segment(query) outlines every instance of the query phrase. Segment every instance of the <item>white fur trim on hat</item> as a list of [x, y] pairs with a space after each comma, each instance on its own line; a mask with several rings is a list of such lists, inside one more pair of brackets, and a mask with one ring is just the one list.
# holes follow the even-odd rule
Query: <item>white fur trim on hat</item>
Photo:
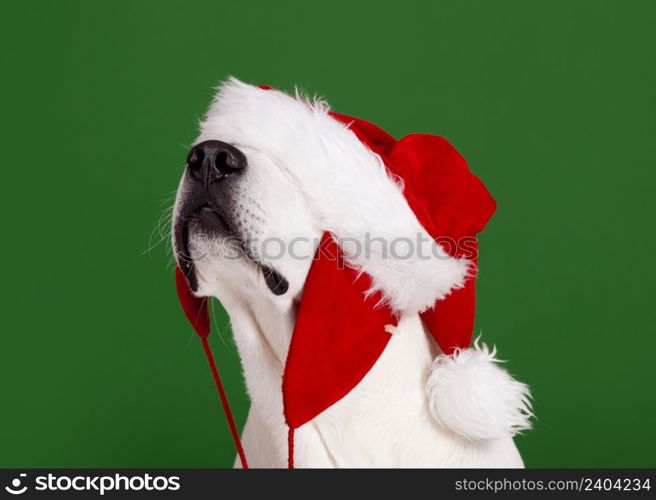
[[477, 339], [473, 348], [458, 350], [452, 355], [441, 355], [436, 358], [426, 385], [430, 412], [439, 423], [470, 440], [486, 440], [507, 437], [530, 428], [532, 413], [528, 386], [516, 380], [504, 369], [499, 366], [500, 360], [496, 359], [496, 347], [491, 352], [486, 345], [479, 346]]
[[[203, 124], [199, 140], [218, 139], [239, 146], [246, 146], [263, 152], [290, 176], [315, 208], [324, 230], [336, 236], [349, 264], [372, 277], [372, 291], [380, 291], [384, 300], [396, 313], [412, 313], [425, 311], [456, 288], [462, 287], [474, 270], [470, 260], [453, 258], [433, 240], [414, 215], [403, 194], [402, 187], [389, 173], [380, 157], [363, 144], [348, 127], [330, 116], [328, 104], [320, 100], [309, 100], [297, 94], [295, 98], [276, 90], [264, 90], [230, 77], [220, 88]], [[403, 248], [403, 240], [415, 242], [416, 247], [409, 257], [391, 255], [391, 243], [394, 239]], [[366, 238], [384, 240], [388, 243], [386, 253], [378, 244], [370, 244], [368, 253], [363, 252]], [[416, 243], [421, 238], [421, 248]]]

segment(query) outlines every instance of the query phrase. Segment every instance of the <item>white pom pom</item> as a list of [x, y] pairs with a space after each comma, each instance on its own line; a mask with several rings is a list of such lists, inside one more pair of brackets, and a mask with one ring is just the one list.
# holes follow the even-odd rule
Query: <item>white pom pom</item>
[[487, 440], [511, 436], [523, 430], [529, 429], [532, 413], [528, 386], [516, 380], [504, 369], [499, 366], [500, 360], [496, 359], [496, 347], [491, 352], [486, 345], [479, 346], [477, 339], [473, 348], [460, 350], [451, 355], [441, 355], [436, 358], [426, 385], [430, 412], [439, 423], [470, 440]]

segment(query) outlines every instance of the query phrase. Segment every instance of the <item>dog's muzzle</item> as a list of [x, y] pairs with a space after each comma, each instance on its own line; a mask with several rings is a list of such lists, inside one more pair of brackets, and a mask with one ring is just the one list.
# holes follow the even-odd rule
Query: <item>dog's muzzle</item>
[[174, 245], [178, 264], [186, 276], [192, 290], [197, 291], [197, 281], [194, 271], [194, 264], [189, 247], [189, 234], [192, 226], [210, 236], [237, 236], [230, 224], [230, 216], [226, 193], [233, 181], [243, 173], [247, 166], [246, 157], [239, 149], [222, 141], [208, 140], [193, 146], [187, 155], [187, 166], [184, 176], [184, 189], [174, 227]]

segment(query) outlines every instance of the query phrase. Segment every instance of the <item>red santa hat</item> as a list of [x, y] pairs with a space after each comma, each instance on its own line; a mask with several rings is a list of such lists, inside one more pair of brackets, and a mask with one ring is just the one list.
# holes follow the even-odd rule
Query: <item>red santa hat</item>
[[[415, 133], [398, 140], [369, 122], [330, 111], [326, 104], [264, 87], [258, 88], [232, 79], [222, 86], [205, 120], [201, 137], [209, 128], [225, 142], [250, 146], [267, 153], [277, 164], [287, 168], [316, 207], [325, 231], [306, 280], [281, 384], [285, 418], [290, 430], [290, 466], [293, 462], [293, 432], [348, 394], [363, 378], [382, 354], [401, 316], [418, 313], [441, 350], [427, 378], [427, 404], [432, 415], [443, 426], [470, 440], [487, 440], [509, 436], [528, 427], [531, 414], [527, 388], [499, 366], [493, 350], [476, 345], [470, 349], [475, 311], [475, 285], [478, 251], [476, 237], [495, 211], [496, 204], [479, 178], [472, 174], [462, 156], [442, 137]], [[203, 341], [207, 355], [211, 357], [207, 340], [210, 328], [206, 298], [196, 297], [189, 289], [183, 272], [176, 270], [178, 294], [186, 314]], [[243, 465], [247, 463], [215, 368], [212, 368]], [[413, 254], [373, 248], [375, 238], [407, 243]]]

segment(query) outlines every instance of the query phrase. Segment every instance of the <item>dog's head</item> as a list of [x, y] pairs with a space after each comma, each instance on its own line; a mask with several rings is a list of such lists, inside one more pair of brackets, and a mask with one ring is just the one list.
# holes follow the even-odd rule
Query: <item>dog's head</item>
[[[223, 85], [202, 123], [200, 135], [189, 152], [174, 208], [173, 243], [177, 261], [195, 295], [217, 295], [216, 287], [227, 280], [272, 297], [299, 298], [323, 234], [330, 234], [338, 240], [346, 265], [371, 278], [370, 294], [381, 293], [379, 298], [397, 314], [422, 312], [456, 288], [462, 288], [473, 267], [456, 243], [440, 244], [435, 237], [460, 237], [478, 232], [494, 209], [493, 202], [478, 179], [469, 173], [465, 163], [447, 142], [433, 136], [409, 136], [398, 142], [370, 123], [331, 113], [325, 103], [248, 85], [232, 79]], [[427, 169], [430, 160], [453, 163], [449, 170]], [[451, 221], [456, 210], [465, 222], [458, 227]], [[431, 185], [446, 176], [450, 187]], [[439, 217], [433, 212], [436, 204], [442, 208]], [[469, 188], [475, 195], [461, 196]], [[477, 204], [468, 205], [476, 197]]]
[[349, 392], [374, 364], [389, 340], [389, 328], [403, 315], [419, 313], [445, 354], [470, 345], [473, 322], [474, 291], [473, 278], [477, 250], [475, 237], [493, 213], [496, 205], [481, 182], [469, 170], [464, 160], [446, 140], [435, 136], [412, 134], [398, 141], [371, 123], [331, 112], [325, 103], [253, 86], [231, 79], [220, 89], [201, 126], [201, 134], [190, 149], [174, 207], [173, 244], [183, 283], [181, 298], [190, 321], [200, 330], [195, 321], [206, 313], [198, 308], [198, 297], [219, 296], [230, 313], [230, 301], [236, 296], [237, 303], [265, 300], [289, 314], [295, 314], [293, 334], [286, 361], [283, 389], [287, 421], [291, 427], [299, 427]]

